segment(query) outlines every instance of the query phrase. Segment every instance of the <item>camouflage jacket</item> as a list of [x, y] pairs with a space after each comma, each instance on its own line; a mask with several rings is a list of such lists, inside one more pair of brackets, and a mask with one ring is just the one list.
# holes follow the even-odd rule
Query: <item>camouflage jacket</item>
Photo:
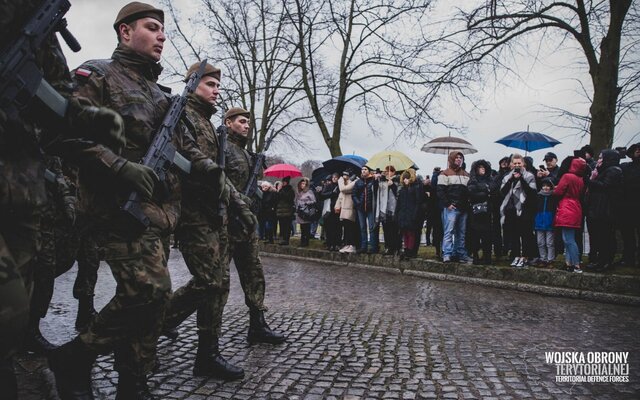
[[[181, 224], [195, 224], [202, 223], [202, 212], [207, 218], [218, 214], [218, 205], [221, 200], [225, 208], [230, 205], [236, 210], [247, 206], [243, 201], [239, 193], [234, 187], [231, 181], [227, 178], [227, 194], [220, 200], [221, 188], [213, 187], [209, 180], [204, 174], [204, 169], [210, 161], [218, 162], [219, 148], [219, 140], [210, 120], [215, 112], [215, 108], [195, 95], [190, 95], [187, 103], [186, 116], [189, 122], [190, 131], [189, 139], [183, 141], [183, 147], [181, 153], [192, 162], [192, 174], [183, 181], [183, 192]], [[222, 223], [227, 224], [226, 215]]]
[[[71, 150], [79, 169], [81, 209], [100, 227], [128, 232], [127, 224], [123, 222], [120, 208], [130, 193], [130, 189], [121, 184], [117, 174], [127, 161], [137, 162], [143, 157], [151, 143], [155, 131], [160, 124], [169, 105], [168, 90], [157, 84], [157, 79], [162, 69], [159, 65], [123, 47], [117, 47], [110, 60], [95, 60], [87, 61], [74, 71], [73, 77], [75, 84], [74, 96], [86, 98], [92, 105], [109, 107], [119, 113], [123, 118], [126, 141], [126, 146], [120, 152], [97, 143], [78, 141], [68, 146], [77, 146]], [[178, 177], [175, 173], [169, 172], [161, 190], [155, 190], [153, 198], [149, 201], [142, 201], [142, 211], [150, 218], [151, 226], [163, 230], [174, 230], [180, 211], [180, 185]], [[174, 140], [177, 149], [181, 148], [180, 135], [175, 135]]]
[[[44, 179], [45, 168], [42, 157], [42, 146], [52, 141], [52, 136], [60, 133], [41, 129], [47, 126], [47, 122], [42, 119], [41, 113], [36, 112], [29, 107], [22, 114], [19, 121], [9, 121], [4, 112], [0, 109], [0, 209], [28, 209], [41, 208], [47, 201]], [[71, 90], [71, 80], [64, 55], [56, 37], [52, 35], [45, 43], [36, 50], [36, 58], [46, 80], [63, 95], [68, 95]], [[38, 0], [0, 0], [0, 49], [3, 49], [12, 42], [31, 16], [35, 8], [42, 2]]]
[[[255, 161], [255, 154], [245, 149], [247, 138], [229, 130], [229, 139], [228, 144], [225, 150], [226, 158], [226, 166], [225, 171], [228, 177], [238, 191], [242, 193], [249, 180]], [[249, 205], [255, 215], [258, 209], [254, 207], [259, 206], [260, 200], [254, 195], [252, 199], [244, 198]], [[260, 192], [256, 189], [254, 193]], [[256, 180], [255, 185], [258, 185]]]

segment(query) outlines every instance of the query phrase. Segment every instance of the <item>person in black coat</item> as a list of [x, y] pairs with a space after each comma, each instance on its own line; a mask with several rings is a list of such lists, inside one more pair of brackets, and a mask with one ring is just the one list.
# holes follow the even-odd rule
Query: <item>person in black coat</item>
[[640, 266], [640, 254], [638, 254], [640, 235], [640, 203], [640, 143], [635, 143], [627, 151], [627, 155], [632, 160], [621, 165], [623, 176], [623, 211], [626, 216], [623, 220], [621, 227], [624, 248], [623, 251], [623, 261], [626, 266]]
[[277, 193], [274, 188], [270, 183], [265, 181], [261, 185], [262, 194], [261, 205], [258, 217], [259, 223], [264, 236], [263, 238], [266, 243], [274, 243], [274, 239], [276, 227], [277, 219], [276, 209], [278, 200]]
[[328, 181], [326, 182], [318, 196], [321, 202], [329, 202], [330, 206], [329, 211], [324, 213], [322, 217], [324, 223], [323, 228], [326, 240], [325, 244], [329, 251], [338, 251], [340, 243], [339, 214], [337, 214], [333, 211], [340, 192], [338, 185], [339, 173], [333, 173]]
[[[494, 198], [497, 197], [498, 190], [496, 181], [491, 176], [491, 167], [488, 161], [482, 160], [478, 160], [472, 164], [470, 173], [471, 177], [468, 185], [471, 208], [469, 228], [469, 247], [472, 254], [474, 264], [491, 264], [492, 238], [493, 229], [492, 224], [491, 205], [495, 202]], [[479, 250], [482, 250], [482, 260], [479, 259]]]
[[398, 196], [395, 215], [397, 219], [398, 227], [402, 236], [404, 248], [403, 257], [408, 258], [415, 257], [417, 253], [416, 232], [417, 227], [421, 220], [419, 217], [422, 209], [423, 194], [422, 183], [417, 179], [415, 169], [409, 168], [403, 172], [400, 178], [401, 186], [398, 192]]
[[602, 271], [609, 269], [613, 260], [616, 248], [615, 233], [616, 226], [620, 224], [623, 180], [623, 173], [619, 166], [620, 154], [614, 150], [608, 149], [602, 151], [596, 165], [596, 169], [592, 171], [588, 186], [587, 215], [587, 222], [590, 235], [593, 258], [587, 269]]

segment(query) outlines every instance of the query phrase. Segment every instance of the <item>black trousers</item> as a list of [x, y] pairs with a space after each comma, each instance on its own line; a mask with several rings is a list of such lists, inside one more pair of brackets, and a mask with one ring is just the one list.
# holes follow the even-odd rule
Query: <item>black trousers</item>
[[511, 257], [520, 257], [535, 258], [538, 254], [536, 241], [533, 231], [533, 219], [524, 213], [518, 217], [515, 211], [507, 211], [505, 216], [504, 231], [504, 236], [508, 239], [511, 246]]
[[621, 230], [623, 241], [623, 260], [627, 266], [639, 265], [640, 259], [640, 254], [637, 253], [640, 248], [640, 216], [636, 216], [635, 218], [633, 217], [625, 220], [621, 226]]
[[303, 246], [308, 246], [310, 240], [311, 232], [311, 223], [301, 223], [300, 226], [301, 234], [301, 238], [300, 245]]
[[340, 234], [339, 215], [335, 213], [327, 213], [324, 219], [324, 230], [327, 247], [339, 246], [340, 242]]
[[278, 217], [278, 221], [280, 232], [280, 236], [283, 242], [289, 243], [289, 240], [291, 235], [291, 231], [292, 227], [291, 226], [293, 217], [289, 216], [285, 216], [287, 217]]
[[592, 257], [591, 261], [600, 264], [612, 264], [615, 253], [616, 247], [615, 225], [610, 220], [593, 218], [589, 220], [588, 228], [590, 235], [590, 251], [590, 258]]
[[382, 224], [384, 236], [385, 248], [386, 249], [393, 252], [400, 250], [401, 242], [401, 237], [399, 231], [399, 227], [395, 221], [386, 221]]

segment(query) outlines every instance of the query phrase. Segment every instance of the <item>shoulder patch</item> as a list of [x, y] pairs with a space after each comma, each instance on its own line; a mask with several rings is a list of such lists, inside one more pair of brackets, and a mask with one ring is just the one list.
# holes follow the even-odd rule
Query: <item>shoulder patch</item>
[[94, 72], [90, 70], [83, 68], [77, 68], [75, 71], [75, 75], [78, 77], [88, 78]]

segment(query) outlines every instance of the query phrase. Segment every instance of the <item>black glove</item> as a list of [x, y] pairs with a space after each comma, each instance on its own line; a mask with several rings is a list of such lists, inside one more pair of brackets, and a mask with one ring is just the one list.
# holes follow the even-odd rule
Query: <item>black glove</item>
[[207, 163], [203, 169], [205, 179], [208, 185], [211, 185], [212, 189], [221, 193], [225, 190], [226, 182], [226, 176], [224, 170], [216, 163], [209, 159]]
[[242, 207], [239, 211], [239, 219], [242, 225], [243, 229], [246, 232], [250, 234], [256, 231], [257, 225], [258, 225], [258, 221], [255, 215], [247, 208]]
[[99, 143], [104, 144], [114, 149], [120, 149], [124, 147], [126, 143], [126, 139], [124, 133], [124, 123], [122, 118], [117, 112], [105, 107], [85, 106], [71, 100], [67, 118], [70, 125], [78, 132], [78, 136], [94, 139]]
[[155, 185], [159, 180], [159, 178], [155, 172], [150, 168], [141, 164], [127, 161], [121, 168], [117, 176], [131, 189], [139, 193], [144, 198], [149, 200], [152, 196]]

